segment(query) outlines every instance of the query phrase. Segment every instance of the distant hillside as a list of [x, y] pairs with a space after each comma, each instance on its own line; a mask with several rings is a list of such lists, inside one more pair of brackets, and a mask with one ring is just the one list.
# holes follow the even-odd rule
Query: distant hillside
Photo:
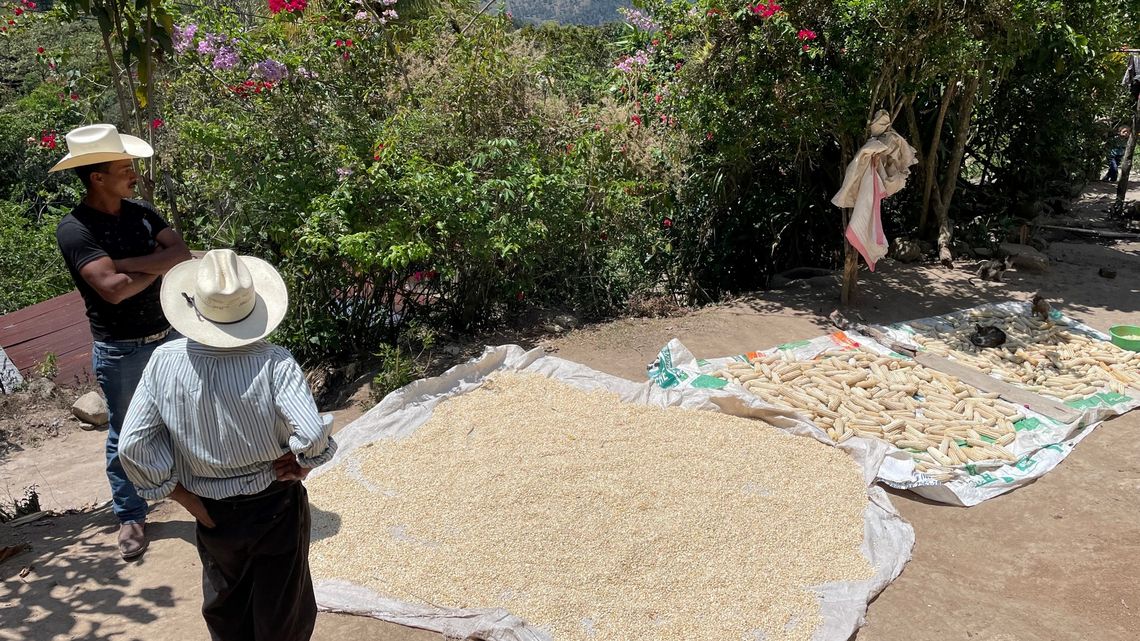
[[617, 12], [617, 8], [633, 6], [626, 0], [507, 0], [506, 4], [515, 19], [532, 22], [555, 21], [561, 23], [586, 24], [593, 25], [622, 20], [622, 16]]

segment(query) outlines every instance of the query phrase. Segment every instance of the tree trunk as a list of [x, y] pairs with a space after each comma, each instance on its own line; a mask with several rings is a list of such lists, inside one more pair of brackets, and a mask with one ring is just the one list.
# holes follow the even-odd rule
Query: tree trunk
[[[110, 67], [110, 71], [116, 94], [119, 104], [122, 121], [124, 128], [129, 128], [131, 119], [128, 109], [127, 97], [124, 91], [122, 76], [122, 71], [118, 63], [111, 45], [110, 37], [110, 33], [102, 33], [102, 38], [105, 52], [107, 56]], [[130, 133], [128, 129], [123, 133]]]
[[[844, 266], [841, 284], [841, 305], [850, 305], [853, 301], [855, 289], [857, 282], [859, 257], [855, 249], [846, 238], [846, 231], [849, 221], [850, 209], [844, 207], [841, 211], [841, 234], [843, 239], [844, 253]], [[851, 144], [845, 135], [840, 138], [841, 154], [841, 177], [844, 175], [852, 156]]]
[[956, 186], [968, 137], [976, 95], [981, 76], [985, 72], [984, 68], [979, 71], [978, 75], [971, 79], [962, 96], [953, 149], [944, 174], [940, 200], [936, 209], [936, 215], [939, 226], [938, 240], [940, 261], [946, 266], [950, 266], [953, 257], [949, 247], [952, 233], [949, 224], [948, 212]]
[[1140, 99], [1134, 105], [1131, 129], [1123, 159], [1119, 168], [1119, 176], [1115, 202], [1113, 208], [1113, 212], [1118, 215], [1124, 212], [1125, 200], [1129, 185], [1129, 177], [1131, 172], [1136, 143], [1136, 131], [1140, 123]]
[[942, 96], [939, 113], [936, 121], [930, 145], [923, 160], [925, 167], [923, 187], [923, 198], [920, 213], [918, 230], [920, 234], [926, 229], [933, 188], [936, 183], [936, 172], [941, 142], [941, 134], [949, 105], [953, 100], [958, 80], [957, 76], [952, 76], [948, 81]]

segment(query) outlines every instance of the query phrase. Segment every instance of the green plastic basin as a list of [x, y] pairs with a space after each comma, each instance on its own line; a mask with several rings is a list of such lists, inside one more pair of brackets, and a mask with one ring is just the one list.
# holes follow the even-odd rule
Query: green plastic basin
[[1124, 349], [1132, 351], [1140, 351], [1140, 327], [1127, 325], [1119, 325], [1110, 328], [1110, 332], [1112, 343]]

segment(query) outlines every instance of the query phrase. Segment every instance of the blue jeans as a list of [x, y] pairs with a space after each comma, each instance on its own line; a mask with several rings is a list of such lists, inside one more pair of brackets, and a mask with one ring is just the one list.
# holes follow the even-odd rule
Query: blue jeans
[[106, 470], [112, 491], [113, 511], [122, 523], [144, 523], [147, 511], [147, 502], [138, 495], [134, 486], [125, 474], [118, 455], [118, 440], [128, 408], [143, 371], [155, 349], [163, 343], [181, 336], [172, 331], [165, 339], [146, 344], [135, 341], [94, 342], [92, 350], [93, 369], [107, 402], [110, 423], [106, 443]]
[[1105, 181], [1112, 182], [1117, 182], [1119, 167], [1123, 158], [1123, 152], [1118, 153], [1114, 152], [1109, 155], [1108, 162], [1108, 171], [1104, 179]]

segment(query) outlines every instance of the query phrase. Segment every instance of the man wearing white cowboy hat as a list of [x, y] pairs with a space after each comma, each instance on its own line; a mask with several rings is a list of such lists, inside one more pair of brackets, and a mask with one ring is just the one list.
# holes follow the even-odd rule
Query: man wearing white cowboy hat
[[76, 128], [65, 136], [69, 153], [49, 171], [75, 170], [87, 191], [81, 203], [60, 221], [55, 235], [71, 275], [84, 300], [94, 342], [92, 352], [94, 372], [107, 400], [110, 424], [106, 444], [106, 468], [112, 491], [113, 509], [121, 524], [118, 539], [120, 554], [127, 560], [141, 555], [146, 547], [144, 527], [147, 505], [124, 474], [118, 456], [118, 438], [136, 383], [152, 351], [171, 333], [158, 302], [161, 276], [176, 264], [192, 257], [178, 233], [169, 227], [149, 203], [131, 199], [138, 179], [133, 160], [153, 155], [152, 147], [137, 137], [120, 134], [113, 125], [99, 124]]
[[264, 260], [215, 249], [199, 260], [177, 265], [163, 278], [161, 305], [173, 328], [185, 336], [157, 348], [144, 372], [126, 418], [119, 445], [124, 467], [142, 496], [155, 501], [170, 495], [197, 519], [196, 543], [203, 566], [203, 615], [213, 641], [303, 641], [310, 638], [317, 614], [308, 562], [310, 515], [307, 493], [301, 483], [311, 468], [329, 461], [336, 450], [330, 422], [321, 418], [301, 369], [287, 350], [262, 340], [283, 320], [288, 302], [287, 290], [279, 274]]

